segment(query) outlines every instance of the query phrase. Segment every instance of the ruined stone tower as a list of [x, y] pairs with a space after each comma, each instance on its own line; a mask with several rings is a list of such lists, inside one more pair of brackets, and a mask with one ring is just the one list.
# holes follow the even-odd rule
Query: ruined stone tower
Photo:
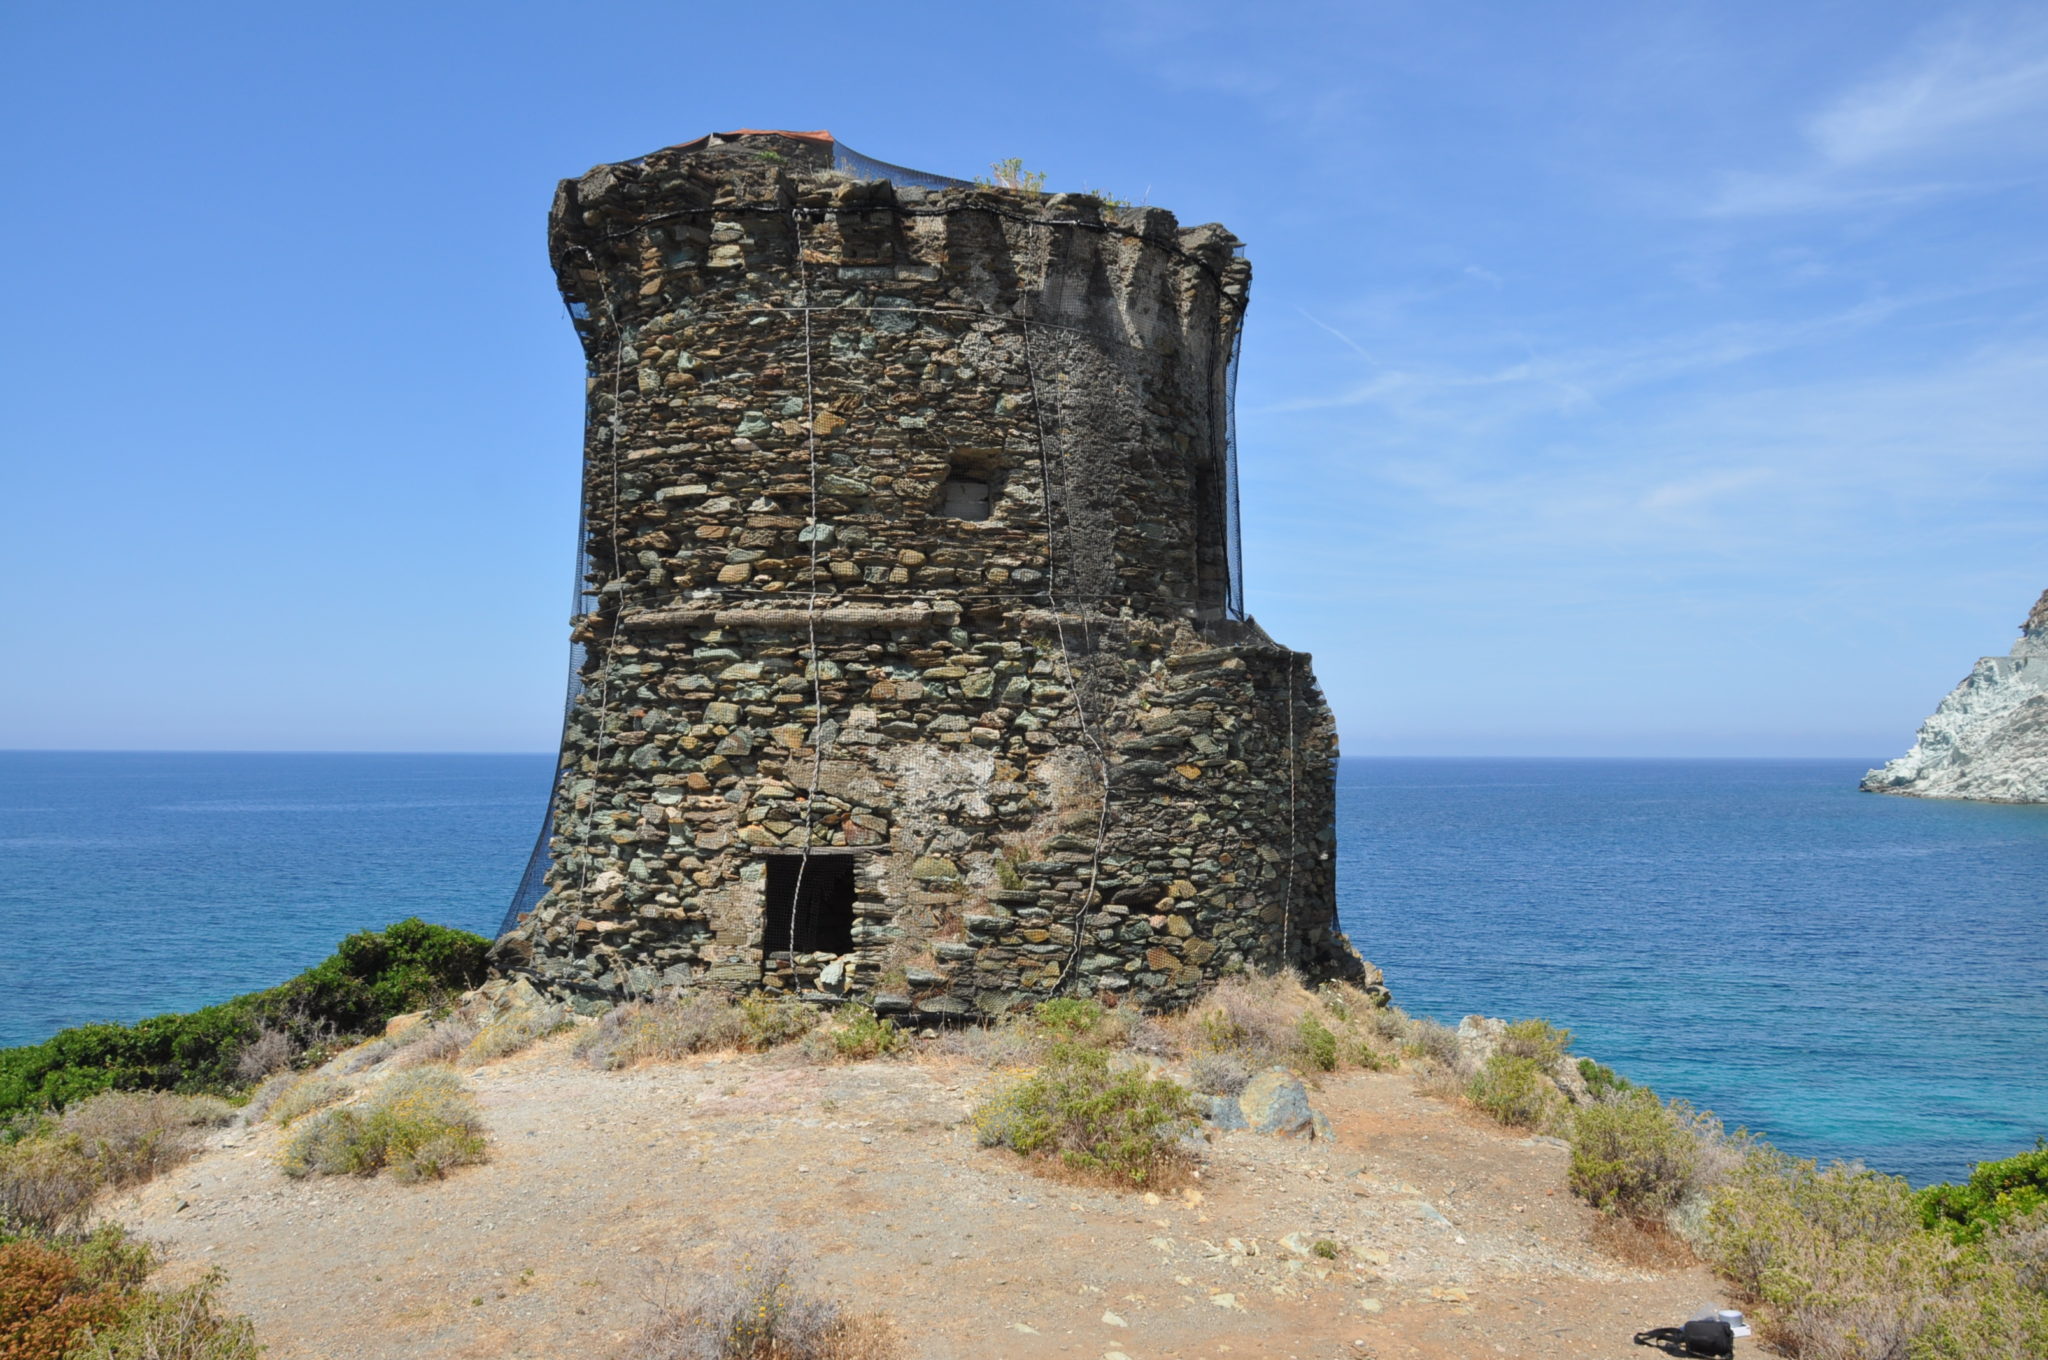
[[499, 940], [499, 963], [561, 993], [613, 997], [689, 985], [759, 986], [936, 1015], [994, 1014], [1057, 993], [1104, 995], [1151, 1008], [1183, 1004], [1223, 971], [1286, 964], [1320, 978], [1360, 967], [1335, 923], [1332, 721], [1304, 656], [1276, 645], [1235, 606], [1228, 374], [1251, 271], [1220, 226], [1181, 229], [1166, 210], [877, 172], [820, 134], [734, 133], [596, 169], [559, 187], [551, 216], [551, 257], [589, 360], [583, 521], [589, 595], [572, 634], [581, 647], [539, 896]]

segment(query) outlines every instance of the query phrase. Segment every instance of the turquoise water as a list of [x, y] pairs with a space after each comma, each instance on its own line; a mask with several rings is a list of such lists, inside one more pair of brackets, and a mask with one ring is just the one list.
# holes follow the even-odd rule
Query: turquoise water
[[412, 916], [490, 934], [495, 930], [537, 832], [553, 761], [546, 756], [273, 755], [0, 752], [0, 1046], [35, 1042], [68, 1025], [190, 1009], [274, 984], [327, 956], [345, 934]]
[[[2048, 810], [1879, 798], [1853, 791], [1866, 761], [1345, 760], [1340, 777], [1340, 886], [1345, 925], [1409, 1010], [1454, 1022], [1466, 1012], [1544, 1017], [1575, 1030], [1582, 1049], [1668, 1094], [1685, 1096], [1804, 1155], [1854, 1157], [1920, 1181], [1959, 1177], [1973, 1161], [2028, 1147], [2048, 1126]], [[0, 1045], [33, 1042], [68, 1024], [184, 1010], [274, 983], [325, 956], [342, 935], [411, 915], [487, 933], [494, 929], [523, 866], [552, 768], [550, 757], [0, 753]]]
[[1667, 1095], [1686, 1097], [1802, 1156], [1851, 1157], [1920, 1182], [1961, 1177], [1973, 1161], [2018, 1152], [2048, 1130], [2048, 809], [1877, 797], [1854, 791], [1867, 761], [1346, 760], [1340, 776], [1340, 894], [1345, 925], [1407, 1010], [1453, 1022], [1466, 1013], [1543, 1017], [1574, 1030], [1579, 1048]]

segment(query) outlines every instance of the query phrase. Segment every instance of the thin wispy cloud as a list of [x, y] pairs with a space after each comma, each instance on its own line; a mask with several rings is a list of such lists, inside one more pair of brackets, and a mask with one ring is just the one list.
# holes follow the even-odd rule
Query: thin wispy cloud
[[1963, 194], [1992, 192], [2038, 178], [2045, 161], [2040, 129], [2048, 116], [2048, 22], [2015, 24], [1957, 22], [1926, 30], [1880, 70], [1850, 84], [1809, 114], [1799, 129], [1797, 165], [1772, 171], [1729, 171], [1706, 209], [1709, 216], [1729, 217], [1905, 208]]

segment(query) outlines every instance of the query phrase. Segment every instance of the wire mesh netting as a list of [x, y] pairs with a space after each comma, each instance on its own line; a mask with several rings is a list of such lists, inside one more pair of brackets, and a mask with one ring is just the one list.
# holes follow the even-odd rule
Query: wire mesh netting
[[[547, 891], [546, 877], [553, 860], [551, 848], [555, 811], [560, 802], [561, 787], [570, 774], [567, 737], [576, 705], [584, 690], [583, 672], [588, 652], [581, 643], [572, 642], [563, 710], [563, 739], [558, 747], [558, 764], [550, 786], [539, 831], [523, 872], [496, 934], [500, 938], [517, 926], [521, 915], [533, 910]], [[594, 609], [595, 601], [588, 584], [589, 560], [585, 548], [585, 525], [579, 517], [573, 603], [574, 614], [579, 618]]]
[[911, 185], [931, 189], [961, 188], [972, 187], [971, 181], [933, 174], [896, 165], [871, 158], [854, 151], [835, 140], [833, 144], [833, 168], [862, 180], [888, 180], [897, 185]]

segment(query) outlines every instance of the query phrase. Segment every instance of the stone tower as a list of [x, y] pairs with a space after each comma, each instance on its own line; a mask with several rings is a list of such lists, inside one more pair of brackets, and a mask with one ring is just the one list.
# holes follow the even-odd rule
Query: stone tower
[[1181, 229], [1166, 210], [876, 172], [820, 134], [733, 133], [598, 168], [559, 187], [551, 216], [551, 257], [589, 360], [584, 507], [588, 597], [572, 634], [582, 649], [552, 813], [544, 892], [498, 942], [499, 964], [561, 994], [614, 997], [690, 985], [762, 987], [936, 1015], [994, 1014], [1056, 993], [1106, 996], [1153, 1009], [1183, 1004], [1226, 970], [1289, 965], [1316, 979], [1361, 968], [1335, 923], [1332, 724], [1305, 655], [1277, 646], [1234, 606], [1228, 376], [1250, 274], [1233, 237], [1216, 225]]

